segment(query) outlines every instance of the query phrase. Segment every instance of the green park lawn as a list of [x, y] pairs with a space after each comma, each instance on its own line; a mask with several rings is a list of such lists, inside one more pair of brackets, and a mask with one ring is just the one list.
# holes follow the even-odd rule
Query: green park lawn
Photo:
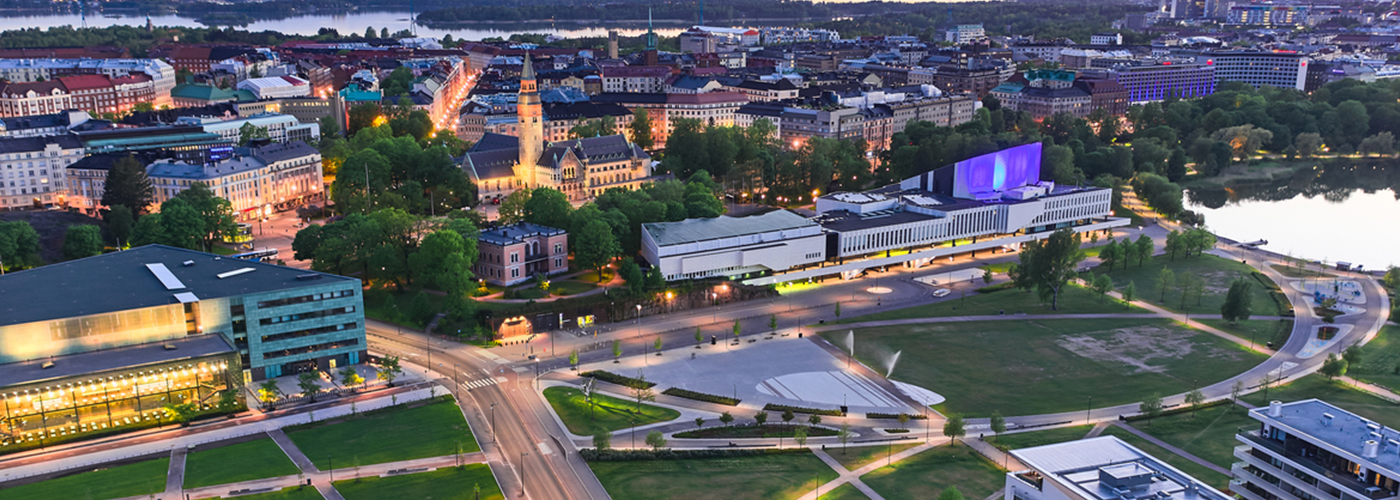
[[291, 475], [295, 475], [300, 471], [271, 438], [260, 439], [207, 450], [197, 450], [189, 454], [186, 459], [184, 488], [193, 488]]
[[592, 290], [598, 287], [597, 283], [573, 280], [567, 280], [563, 281], [552, 281], [550, 284], [550, 293], [557, 296], [570, 296]]
[[1330, 275], [1318, 271], [1315, 265], [1309, 264], [1300, 269], [1296, 266], [1286, 266], [1275, 264], [1269, 265], [1276, 271], [1285, 276], [1291, 278], [1311, 278], [1326, 277]]
[[1127, 430], [1111, 426], [1103, 432], [1102, 436], [1115, 436], [1127, 443], [1216, 488], [1223, 489], [1228, 486], [1230, 477], [1198, 464], [1133, 434]]
[[639, 405], [635, 402], [596, 393], [592, 396], [594, 409], [591, 409], [581, 390], [572, 387], [556, 386], [544, 389], [543, 394], [555, 412], [574, 435], [590, 436], [600, 432], [610, 432], [632, 427], [673, 420], [680, 416], [680, 412], [673, 409], [644, 404]]
[[101, 500], [164, 493], [169, 466], [169, 458], [157, 459], [71, 475], [36, 483], [32, 483], [0, 490], [0, 498], [7, 500], [47, 500], [63, 498], [80, 498], [86, 500]]
[[[1257, 345], [1264, 345], [1272, 341], [1274, 349], [1280, 349], [1285, 345], [1292, 332], [1294, 321], [1290, 319], [1281, 320], [1259, 319], [1245, 320], [1233, 325], [1223, 319], [1210, 319], [1193, 317], [1192, 319], [1201, 323], [1235, 335], [1246, 340], [1252, 339]], [[1269, 312], [1272, 316], [1272, 308]]]
[[347, 500], [377, 500], [381, 499], [414, 500], [476, 499], [475, 487], [480, 487], [480, 500], [500, 500], [505, 498], [487, 464], [471, 464], [461, 467], [448, 467], [426, 472], [387, 477], [370, 477], [333, 482], [335, 489]]
[[[1266, 288], [1262, 286], [1251, 276], [1252, 268], [1239, 262], [1207, 254], [1187, 258], [1179, 254], [1173, 261], [1169, 255], [1154, 256], [1139, 267], [1134, 261], [1125, 267], [1120, 266], [1107, 274], [1113, 278], [1115, 290], [1121, 290], [1131, 280], [1135, 285], [1138, 298], [1173, 311], [1182, 312], [1181, 290], [1175, 286], [1168, 290], [1163, 302], [1158, 277], [1163, 268], [1171, 268], [1177, 280], [1187, 275], [1194, 275], [1204, 279], [1206, 286], [1199, 300], [1192, 296], [1187, 302], [1185, 312], [1218, 315], [1226, 293], [1231, 283], [1238, 278], [1244, 278], [1254, 283], [1252, 290], [1252, 311], [1259, 315], [1275, 315], [1277, 309]], [[1102, 268], [1096, 272], [1104, 273]]]
[[1400, 326], [1389, 325], [1382, 328], [1377, 337], [1362, 347], [1362, 361], [1355, 366], [1350, 367], [1348, 372], [1352, 377], [1388, 387], [1393, 391], [1400, 391]]
[[827, 453], [845, 468], [853, 471], [880, 460], [885, 460], [888, 455], [897, 453], [924, 444], [923, 440], [915, 441], [894, 442], [846, 448], [840, 448], [828, 447]]
[[981, 294], [969, 293], [964, 299], [956, 292], [943, 302], [912, 307], [839, 320], [835, 323], [853, 323], [883, 320], [958, 316], [992, 316], [1002, 314], [1011, 315], [1021, 312], [1028, 314], [1132, 313], [1147, 313], [1143, 309], [1126, 306], [1110, 299], [1104, 300], [1088, 289], [1068, 284], [1061, 292], [1058, 310], [1052, 310], [1049, 301], [1041, 301], [1037, 293], [1013, 289]]
[[934, 499], [946, 488], [955, 485], [966, 499], [984, 499], [1004, 486], [1005, 473], [995, 465], [965, 445], [935, 447], [899, 462], [875, 470], [862, 476], [861, 480], [886, 499]]
[[315, 487], [306, 486], [302, 487], [298, 487], [289, 487], [277, 491], [265, 493], [232, 497], [241, 500], [324, 500]]
[[1082, 425], [1019, 433], [1005, 434], [988, 438], [987, 441], [992, 443], [999, 449], [1006, 450], [1035, 447], [1076, 440], [1083, 439], [1094, 426], [1088, 425]]
[[1289, 402], [1317, 398], [1392, 428], [1400, 428], [1400, 406], [1337, 381], [1330, 381], [1318, 374], [1312, 374], [1283, 385], [1270, 388], [1266, 398], [1263, 390], [1241, 397], [1246, 401], [1257, 406], [1266, 406], [1270, 400]]
[[1222, 404], [1196, 411], [1194, 416], [1190, 413], [1175, 414], [1157, 418], [1151, 421], [1139, 420], [1131, 423], [1134, 427], [1200, 458], [1227, 469], [1237, 460], [1233, 456], [1233, 448], [1241, 444], [1234, 438], [1241, 427], [1258, 428], [1257, 421], [1249, 417], [1245, 408], [1232, 404]]
[[733, 426], [714, 426], [676, 433], [673, 437], [681, 439], [732, 439], [793, 437], [799, 428], [806, 428], [810, 437], [836, 436], [838, 431], [823, 427], [807, 427], [794, 424], [790, 425], [770, 423], [762, 426], [753, 425]]
[[327, 470], [333, 464], [341, 468], [350, 466], [358, 460], [359, 465], [365, 465], [450, 455], [458, 452], [458, 443], [463, 454], [480, 450], [460, 410], [449, 398], [445, 397], [426, 405], [414, 407], [398, 406], [361, 414], [343, 419], [304, 424], [287, 428], [287, 435], [307, 457], [311, 459], [318, 469]]
[[[1185, 327], [1165, 319], [1125, 318], [1121, 319], [1062, 319], [1011, 321], [981, 321], [866, 328], [855, 330], [856, 356], [867, 365], [883, 370], [892, 353], [901, 352], [901, 361], [893, 371], [891, 378], [934, 390], [948, 399], [939, 410], [971, 416], [986, 416], [997, 410], [1006, 415], [1032, 415], [1084, 409], [1091, 394], [1096, 407], [1133, 403], [1152, 393], [1164, 395], [1186, 392], [1196, 383], [1203, 385], [1234, 376], [1263, 361], [1265, 357], [1216, 336]], [[822, 334], [836, 345], [845, 345], [846, 331], [830, 331]]]
[[841, 485], [829, 492], [819, 492], [820, 499], [829, 500], [868, 500], [868, 497], [850, 483], [846, 483]]
[[837, 473], [810, 452], [800, 452], [729, 458], [610, 462], [589, 462], [590, 467], [614, 500], [666, 500], [680, 498], [688, 499], [741, 500], [772, 500], [796, 498], [837, 477]]

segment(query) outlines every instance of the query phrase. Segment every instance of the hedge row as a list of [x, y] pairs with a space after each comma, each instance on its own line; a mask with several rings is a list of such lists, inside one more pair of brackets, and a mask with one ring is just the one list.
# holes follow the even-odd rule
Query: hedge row
[[[593, 378], [607, 382], [628, 387], [634, 387], [644, 382], [639, 379], [625, 376], [601, 370], [586, 371], [579, 376]], [[643, 384], [645, 388], [655, 387], [655, 383], [647, 381]]]
[[977, 293], [989, 293], [1012, 289], [1015, 288], [1014, 282], [1005, 282], [1000, 284], [985, 286], [977, 289]]
[[662, 391], [662, 394], [700, 401], [730, 406], [737, 406], [741, 400], [730, 397], [714, 395], [681, 389], [673, 387]]
[[877, 413], [867, 413], [865, 418], [872, 419], [880, 419], [897, 420], [900, 415], [904, 415], [913, 420], [926, 420], [928, 417], [924, 415], [908, 414], [899, 414]]
[[1294, 317], [1295, 314], [1291, 303], [1283, 292], [1275, 290], [1270, 290], [1269, 295], [1275, 304], [1280, 316], [1290, 317]]
[[[1193, 407], [1184, 404], [1171, 409], [1165, 410], [1160, 413], [1157, 417], [1164, 417], [1179, 414], [1193, 412]], [[1232, 400], [1226, 398], [1217, 400], [1206, 402], [1194, 408], [1194, 410], [1201, 410], [1225, 404], [1234, 404]], [[1121, 418], [1125, 421], [1136, 421], [1150, 419], [1146, 414], [1137, 414]]]
[[1259, 283], [1264, 289], [1274, 291], [1281, 291], [1280, 287], [1264, 274], [1258, 271], [1252, 271], [1251, 274]]
[[594, 462], [610, 462], [656, 460], [670, 460], [716, 458], [731, 458], [794, 453], [808, 453], [811, 451], [804, 448], [790, 449], [722, 449], [676, 450], [666, 449], [658, 451], [646, 450], [616, 450], [612, 449], [600, 450], [587, 448], [579, 450], [580, 455], [585, 461]]
[[794, 413], [814, 414], [828, 416], [843, 416], [839, 409], [819, 409], [782, 405], [769, 403], [764, 406], [763, 411], [777, 412], [790, 411]]

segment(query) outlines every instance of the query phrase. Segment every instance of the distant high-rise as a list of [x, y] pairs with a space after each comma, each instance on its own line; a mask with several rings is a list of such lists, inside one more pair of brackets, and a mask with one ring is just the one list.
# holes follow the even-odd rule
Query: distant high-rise
[[611, 59], [618, 59], [619, 55], [619, 47], [618, 34], [616, 30], [608, 30], [608, 57]]

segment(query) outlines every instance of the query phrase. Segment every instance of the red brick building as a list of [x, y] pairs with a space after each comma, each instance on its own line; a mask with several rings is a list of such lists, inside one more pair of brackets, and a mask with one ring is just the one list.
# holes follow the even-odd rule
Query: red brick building
[[508, 286], [526, 281], [536, 274], [553, 275], [568, 271], [568, 236], [565, 230], [527, 223], [519, 223], [511, 226], [482, 231], [478, 237], [479, 258], [473, 270], [477, 277], [495, 285]]

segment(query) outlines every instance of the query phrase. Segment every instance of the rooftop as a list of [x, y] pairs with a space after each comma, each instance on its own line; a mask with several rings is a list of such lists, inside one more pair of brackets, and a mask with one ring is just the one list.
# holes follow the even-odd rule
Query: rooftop
[[[350, 278], [258, 262], [226, 258], [202, 252], [158, 245], [148, 245], [139, 248], [69, 261], [0, 276], [0, 296], [7, 298], [0, 302], [0, 326], [83, 316], [179, 303], [176, 293], [192, 293], [201, 300], [304, 287], [309, 283], [302, 277], [313, 276], [323, 279], [354, 281]], [[162, 265], [181, 285], [177, 288], [167, 288], [148, 265]], [[255, 271], [219, 278], [220, 274], [245, 268]]]
[[[80, 375], [208, 356], [218, 354], [235, 352], [221, 334], [190, 335], [183, 338], [66, 355], [26, 362], [19, 362], [0, 365], [0, 387], [9, 387], [71, 377]], [[49, 360], [55, 364], [46, 370], [41, 366]]]
[[[1221, 492], [1115, 437], [1107, 436], [1015, 450], [1009, 452], [1028, 467], [1041, 475], [1045, 481], [1053, 481], [1079, 498], [1103, 500], [1118, 500], [1122, 498], [1152, 498], [1156, 500], [1227, 500], [1231, 498]], [[1013, 473], [1025, 479], [1025, 472]]]
[[481, 231], [477, 241], [500, 245], [507, 245], [522, 242], [527, 238], [537, 236], [551, 236], [565, 234], [566, 230], [524, 222], [495, 229]]
[[817, 224], [798, 214], [785, 210], [777, 210], [762, 214], [743, 217], [722, 216], [710, 218], [689, 219], [677, 222], [643, 223], [643, 230], [650, 234], [659, 246], [664, 246], [778, 231], [799, 229], [813, 226]]
[[[1283, 404], [1279, 418], [1269, 416], [1267, 407], [1250, 410], [1251, 417], [1284, 429], [1291, 435], [1309, 437], [1308, 441], [1330, 448], [1332, 452], [1343, 456], [1352, 462], [1375, 464], [1374, 468], [1386, 470], [1389, 477], [1400, 477], [1400, 431], [1391, 429], [1321, 400], [1312, 399]], [[1362, 455], [1367, 440], [1375, 440], [1379, 446], [1379, 452], [1376, 458], [1366, 458]]]

